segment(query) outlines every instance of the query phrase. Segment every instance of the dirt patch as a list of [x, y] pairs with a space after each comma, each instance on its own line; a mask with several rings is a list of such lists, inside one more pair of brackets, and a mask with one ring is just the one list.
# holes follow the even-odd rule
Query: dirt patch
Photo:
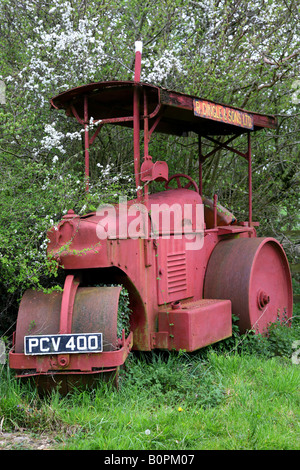
[[54, 450], [57, 445], [57, 441], [50, 436], [38, 436], [30, 433], [20, 432], [8, 433], [10, 432], [0, 432], [0, 450]]

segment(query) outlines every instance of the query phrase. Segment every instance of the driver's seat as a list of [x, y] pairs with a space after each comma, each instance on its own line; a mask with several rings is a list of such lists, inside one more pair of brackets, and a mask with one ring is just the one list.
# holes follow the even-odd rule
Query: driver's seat
[[168, 164], [164, 161], [159, 161], [153, 162], [151, 156], [148, 156], [143, 162], [141, 166], [141, 182], [160, 181], [168, 181]]

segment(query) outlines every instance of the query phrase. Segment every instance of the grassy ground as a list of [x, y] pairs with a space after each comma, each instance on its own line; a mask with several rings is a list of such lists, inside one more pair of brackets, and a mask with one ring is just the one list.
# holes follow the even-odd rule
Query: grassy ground
[[[121, 373], [119, 391], [101, 382], [93, 391], [75, 391], [66, 397], [61, 397], [58, 392], [45, 399], [40, 398], [30, 386], [22, 386], [14, 379], [6, 366], [2, 366], [0, 389], [0, 448], [24, 449], [37, 448], [39, 444], [44, 448], [74, 450], [201, 450], [258, 449], [295, 450], [300, 448], [299, 407], [300, 371], [294, 341], [300, 340], [299, 322], [295, 320], [295, 326], [290, 329], [276, 324], [268, 340], [250, 335], [240, 338], [236, 335], [227, 341], [193, 354], [158, 353], [131, 355], [128, 360], [126, 370]], [[8, 439], [14, 435], [18, 437], [17, 441]], [[299, 316], [299, 305], [294, 313]]]

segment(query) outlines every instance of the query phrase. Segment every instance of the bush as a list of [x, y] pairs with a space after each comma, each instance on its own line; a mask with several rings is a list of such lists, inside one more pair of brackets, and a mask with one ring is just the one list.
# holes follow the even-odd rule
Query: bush
[[257, 334], [253, 331], [249, 331], [244, 334], [240, 335], [236, 322], [237, 318], [233, 318], [233, 333], [232, 337], [212, 347], [221, 352], [228, 353], [235, 352], [243, 354], [254, 354], [261, 357], [269, 358], [279, 356], [291, 358], [294, 351], [293, 344], [300, 336], [300, 304], [294, 306], [294, 314], [291, 322], [284, 318], [273, 323], [269, 326], [265, 334]]

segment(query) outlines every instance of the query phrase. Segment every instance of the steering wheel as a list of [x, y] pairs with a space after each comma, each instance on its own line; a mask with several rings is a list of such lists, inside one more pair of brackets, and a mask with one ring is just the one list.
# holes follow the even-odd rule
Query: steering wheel
[[[187, 189], [191, 186], [193, 186], [196, 192], [199, 192], [198, 187], [195, 181], [189, 176], [185, 174], [175, 174], [171, 176], [165, 184], [165, 189], [174, 189], [169, 186], [169, 183], [174, 179], [176, 180], [177, 184], [177, 189]], [[184, 178], [188, 180], [188, 184], [187, 182], [184, 186], [181, 185], [180, 178]]]

